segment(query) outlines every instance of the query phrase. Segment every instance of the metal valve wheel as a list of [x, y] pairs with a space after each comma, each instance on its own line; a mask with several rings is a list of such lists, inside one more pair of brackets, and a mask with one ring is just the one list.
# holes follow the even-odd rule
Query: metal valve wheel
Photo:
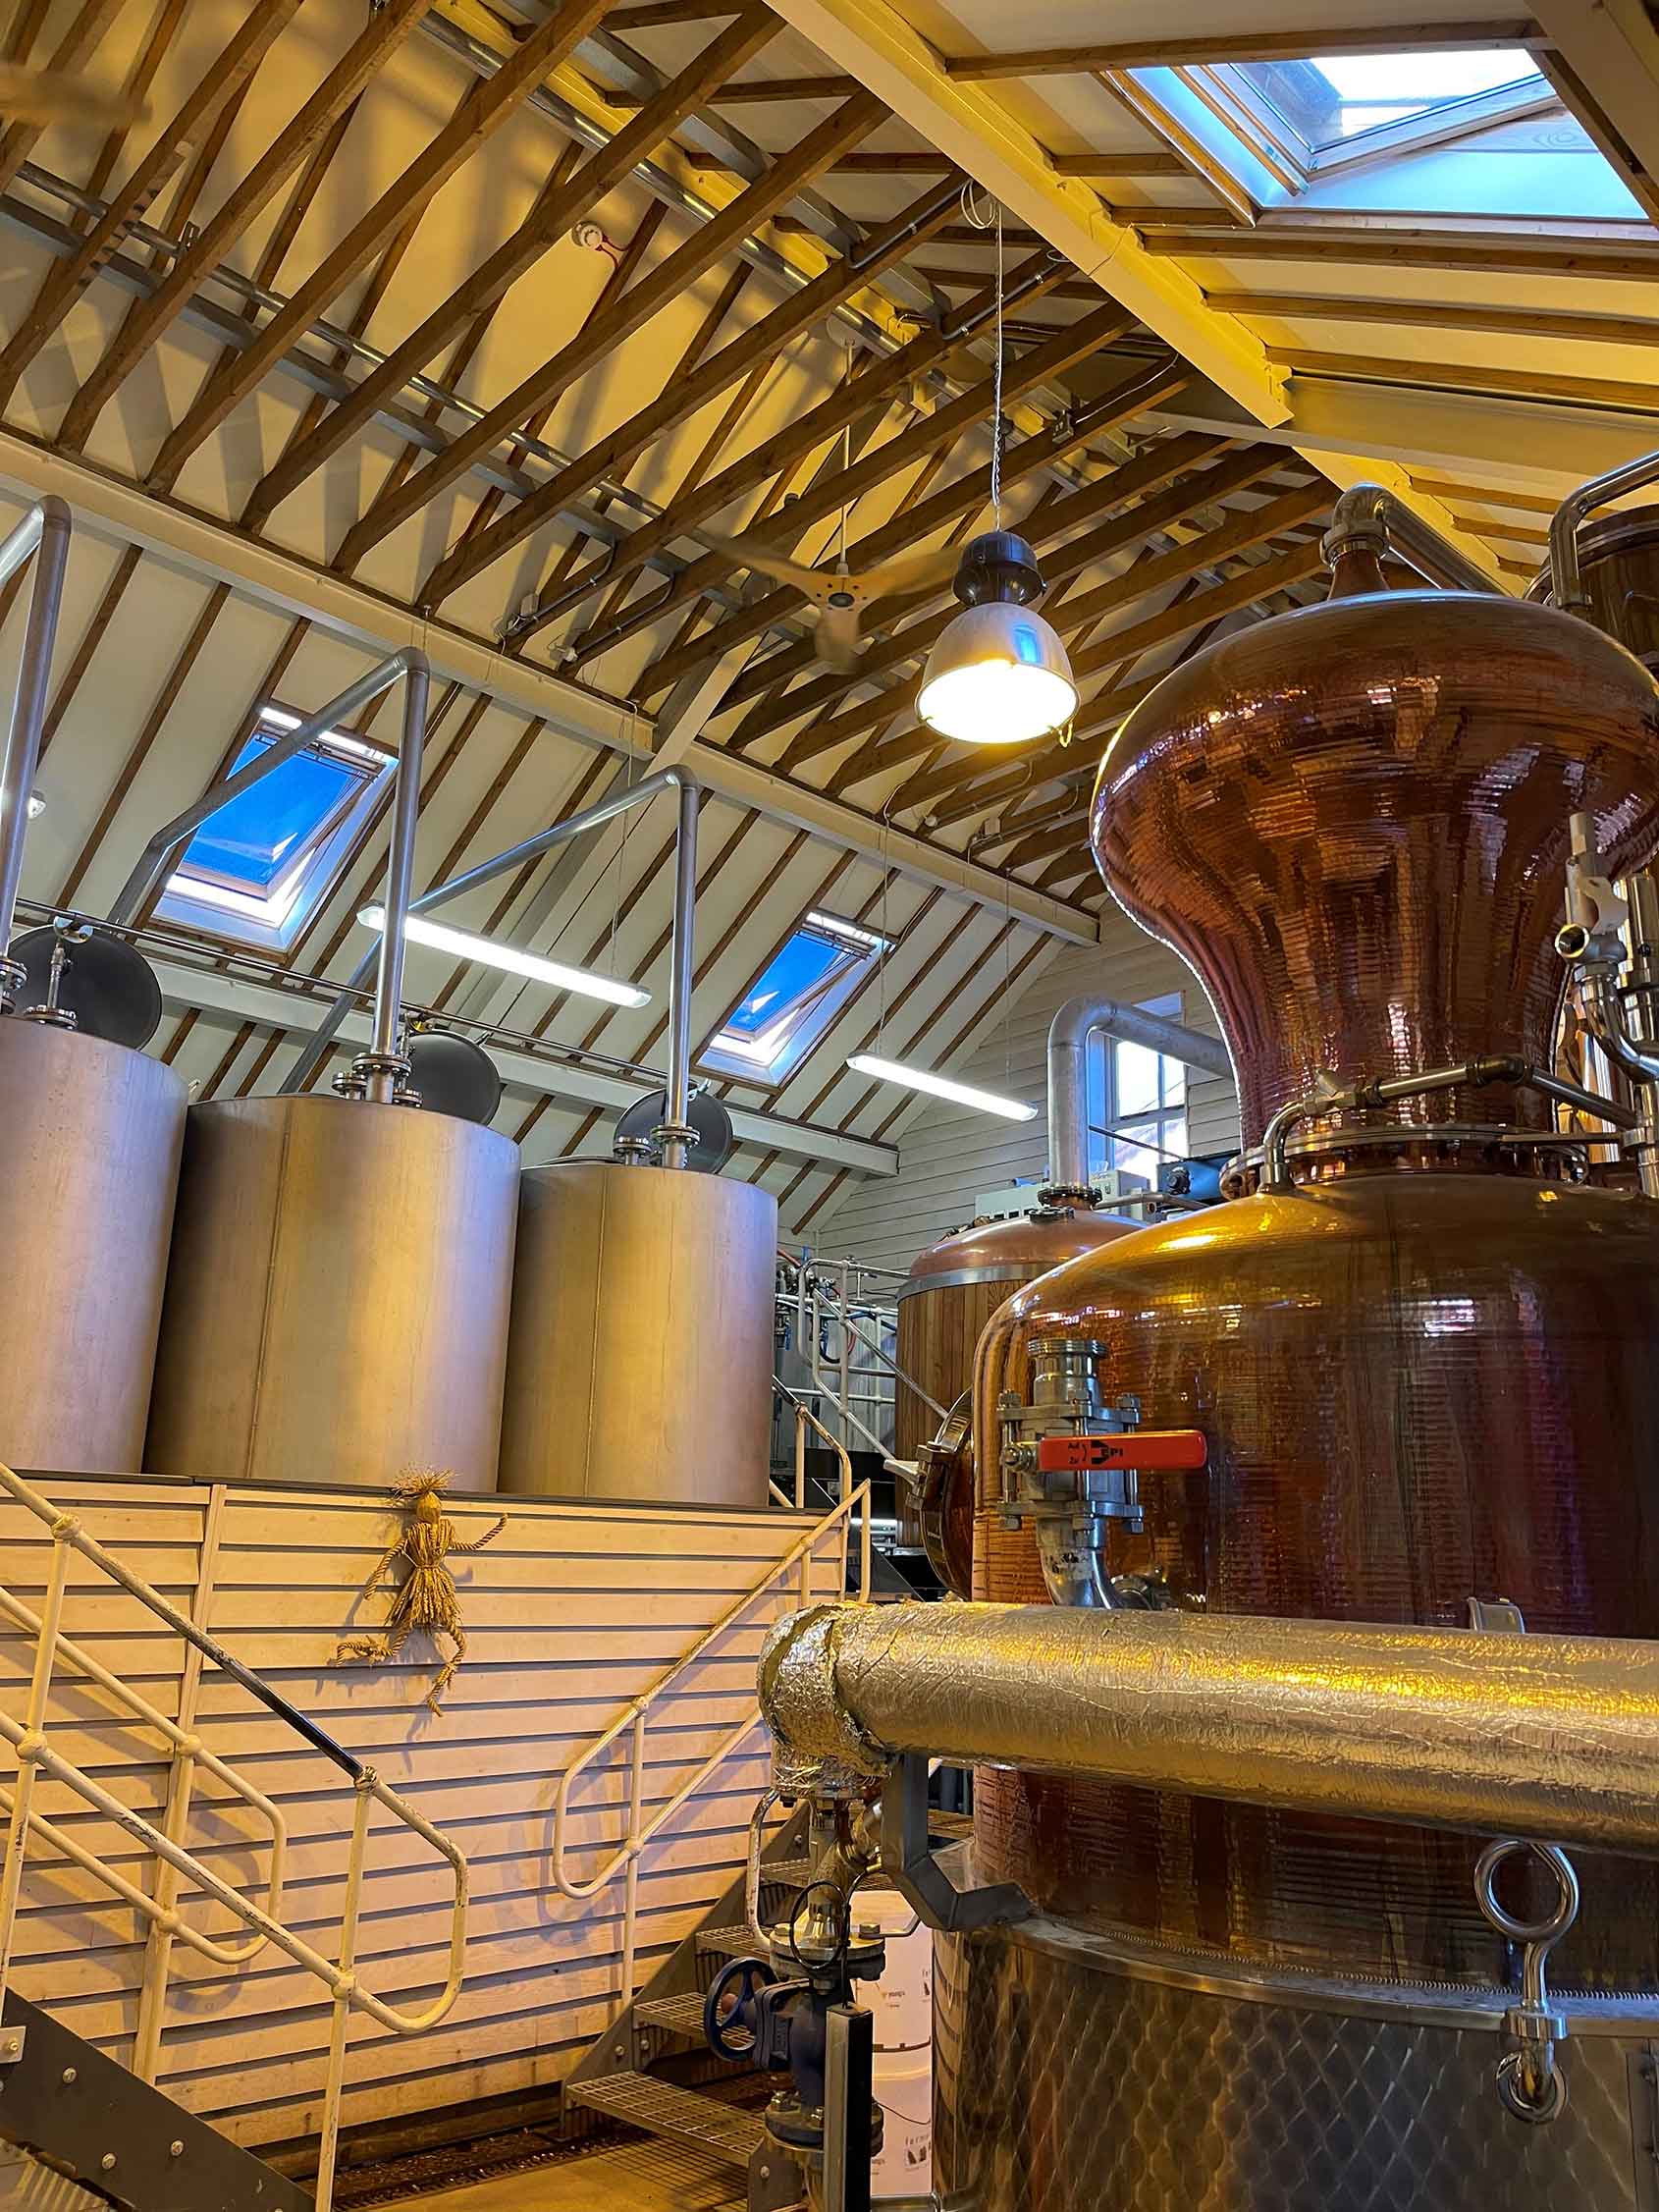
[[776, 1984], [778, 1977], [771, 1966], [757, 1956], [732, 1960], [720, 1972], [706, 1993], [703, 2020], [706, 2042], [717, 2055], [733, 2062], [742, 2062], [753, 2055], [756, 2039], [754, 2028], [755, 2003], [761, 1991]]

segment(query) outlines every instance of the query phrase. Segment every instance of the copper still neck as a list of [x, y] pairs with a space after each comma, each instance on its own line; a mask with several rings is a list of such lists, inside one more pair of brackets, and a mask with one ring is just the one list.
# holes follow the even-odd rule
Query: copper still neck
[[[1659, 840], [1659, 686], [1632, 656], [1583, 621], [1512, 599], [1450, 591], [1385, 591], [1377, 553], [1362, 542], [1341, 551], [1331, 598], [1223, 640], [1171, 674], [1128, 717], [1102, 761], [1093, 801], [1093, 843], [1103, 878], [1130, 915], [1187, 958], [1209, 994], [1237, 1068], [1244, 1144], [1258, 1145], [1273, 1111], [1329, 1074], [1349, 1083], [1497, 1055], [1548, 1067], [1564, 977], [1554, 947], [1573, 813], [1588, 812], [1615, 872], [1639, 864]], [[1537, 1130], [1550, 1126], [1546, 1101], [1511, 1086], [1333, 1112], [1325, 1129], [1472, 1121]]]

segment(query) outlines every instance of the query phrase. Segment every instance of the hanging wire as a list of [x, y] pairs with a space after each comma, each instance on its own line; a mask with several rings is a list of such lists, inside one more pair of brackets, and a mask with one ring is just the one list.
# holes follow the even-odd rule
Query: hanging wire
[[[616, 955], [623, 865], [634, 810], [628, 807], [621, 816], [620, 833], [613, 870], [613, 911], [610, 936], [609, 965], [612, 978], [616, 976]], [[638, 717], [631, 704], [625, 702], [619, 711], [619, 736], [624, 747], [624, 789], [632, 791], [638, 733]]]
[[994, 230], [995, 257], [995, 289], [991, 491], [994, 527], [1002, 527], [1001, 475], [1003, 433], [1004, 312], [1005, 308], [1003, 209], [1000, 201], [988, 195], [983, 199], [977, 196], [979, 189], [970, 181], [963, 186], [960, 203], [965, 221], [976, 230]]

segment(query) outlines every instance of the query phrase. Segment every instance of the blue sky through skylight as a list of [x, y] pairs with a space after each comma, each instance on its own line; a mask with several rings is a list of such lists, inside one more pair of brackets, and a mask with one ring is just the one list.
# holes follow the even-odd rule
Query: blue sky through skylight
[[[323, 825], [344, 796], [362, 784], [362, 772], [348, 762], [308, 750], [291, 759], [215, 814], [195, 832], [185, 851], [183, 866], [255, 894], [267, 893], [293, 855]], [[256, 732], [242, 747], [231, 771], [236, 773], [269, 749], [272, 739]]]

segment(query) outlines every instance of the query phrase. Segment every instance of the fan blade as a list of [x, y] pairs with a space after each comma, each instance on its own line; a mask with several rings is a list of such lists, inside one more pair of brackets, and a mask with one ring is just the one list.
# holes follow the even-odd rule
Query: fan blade
[[10, 119], [31, 124], [78, 123], [104, 128], [123, 128], [143, 121], [148, 111], [143, 101], [130, 94], [101, 90], [69, 74], [28, 70], [14, 64], [0, 64], [0, 107]]
[[841, 578], [793, 562], [743, 539], [733, 539], [700, 529], [697, 534], [710, 548], [726, 556], [735, 563], [796, 589], [821, 602], [840, 586]]
[[863, 650], [860, 628], [859, 609], [856, 604], [846, 605], [826, 605], [820, 614], [815, 631], [814, 648], [816, 657], [822, 664], [837, 673], [847, 674], [856, 668]]
[[858, 580], [868, 587], [871, 596], [893, 594], [947, 582], [955, 572], [961, 559], [961, 548], [948, 546], [922, 553], [898, 557], [866, 573]]

